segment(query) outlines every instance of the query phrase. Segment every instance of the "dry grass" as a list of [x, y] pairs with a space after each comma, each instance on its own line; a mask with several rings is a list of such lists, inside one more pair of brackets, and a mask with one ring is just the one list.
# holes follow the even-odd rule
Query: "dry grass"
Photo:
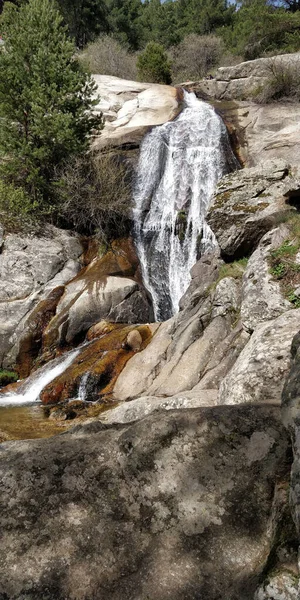
[[224, 45], [221, 38], [213, 35], [200, 36], [195, 34], [190, 34], [178, 45], [174, 47], [170, 50], [170, 55], [172, 63], [172, 80], [176, 82], [191, 80], [196, 80], [200, 79], [208, 74], [219, 65], [221, 58], [224, 53]]
[[109, 241], [112, 237], [121, 236], [127, 233], [128, 221], [131, 214], [131, 186], [132, 172], [128, 165], [119, 154], [111, 150], [102, 152], [95, 157], [88, 155], [78, 158], [67, 164], [62, 174], [62, 184], [60, 213], [77, 231], [91, 235], [98, 235], [102, 240]]
[[136, 61], [137, 57], [136, 54], [130, 52], [116, 40], [108, 36], [102, 36], [92, 43], [88, 45], [84, 51], [79, 57], [89, 71], [95, 74], [109, 75], [131, 80], [136, 80], [137, 76]]

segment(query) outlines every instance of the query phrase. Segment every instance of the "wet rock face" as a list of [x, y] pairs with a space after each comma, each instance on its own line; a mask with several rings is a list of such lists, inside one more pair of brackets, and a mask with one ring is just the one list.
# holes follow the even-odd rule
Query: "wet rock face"
[[44, 441], [9, 443], [2, 446], [0, 472], [0, 520], [2, 535], [0, 565], [0, 586], [2, 597], [12, 600], [97, 600], [137, 600], [149, 598], [163, 600], [192, 600], [196, 598], [242, 600], [252, 600], [260, 581], [275, 539], [286, 541], [282, 536], [290, 533], [279, 519], [287, 510], [287, 486], [289, 474], [289, 446], [288, 437], [280, 422], [279, 409], [272, 407], [222, 407], [154, 414], [135, 424], [113, 427], [107, 427], [96, 422], [75, 428], [73, 432]]
[[153, 321], [153, 310], [149, 299], [140, 279], [139, 264], [131, 239], [124, 239], [113, 242], [112, 247], [103, 257], [95, 257], [90, 264], [79, 273], [77, 277], [67, 284], [63, 295], [57, 306], [55, 315], [44, 332], [43, 341], [43, 348], [47, 350], [83, 339], [85, 334], [92, 325], [104, 319], [119, 323], [144, 323]]
[[109, 333], [103, 334], [98, 338], [93, 339], [89, 344], [83, 346], [69, 367], [59, 376], [45, 386], [41, 394], [42, 404], [56, 404], [71, 398], [78, 398], [80, 394], [80, 388], [84, 381], [84, 388], [81, 392], [83, 396], [80, 400], [94, 401], [110, 400], [112, 390], [117, 378], [129, 359], [137, 352], [145, 348], [152, 335], [151, 328], [146, 325], [137, 327], [133, 326], [117, 325]]

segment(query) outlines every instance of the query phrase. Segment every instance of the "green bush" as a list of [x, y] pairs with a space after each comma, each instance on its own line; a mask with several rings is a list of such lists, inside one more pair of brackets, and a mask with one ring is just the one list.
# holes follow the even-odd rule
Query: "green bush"
[[163, 46], [154, 42], [149, 42], [143, 52], [138, 56], [137, 63], [138, 74], [140, 80], [153, 83], [171, 84], [171, 65]]
[[13, 383], [17, 381], [18, 380], [18, 376], [16, 372], [12, 371], [4, 370], [0, 370], [0, 387], [3, 387], [11, 383]]
[[0, 223], [9, 231], [17, 231], [29, 228], [34, 224], [39, 205], [37, 201], [33, 201], [22, 187], [16, 187], [12, 184], [7, 183], [0, 179]]

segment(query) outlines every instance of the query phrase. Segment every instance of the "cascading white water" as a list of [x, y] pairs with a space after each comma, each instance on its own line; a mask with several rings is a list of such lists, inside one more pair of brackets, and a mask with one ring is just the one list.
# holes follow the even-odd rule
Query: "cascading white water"
[[48, 384], [65, 371], [67, 367], [69, 367], [79, 352], [79, 350], [68, 352], [68, 353], [48, 363], [39, 369], [23, 382], [17, 393], [9, 392], [0, 396], [0, 406], [18, 405], [25, 404], [30, 404], [39, 400], [39, 396], [41, 392]]
[[135, 209], [134, 213], [136, 245], [142, 268], [145, 286], [152, 296], [156, 321], [165, 320], [178, 310], [179, 302], [190, 282], [190, 270], [199, 257], [200, 248], [206, 251], [215, 244], [214, 235], [205, 221], [207, 209], [218, 180], [229, 170], [226, 157], [226, 129], [221, 119], [215, 112], [211, 106], [197, 99], [195, 95], [185, 93], [185, 107], [176, 120], [155, 128], [145, 136], [141, 148], [137, 177], [134, 192]]
[[79, 386], [77, 399], [81, 401], [85, 401], [86, 395], [86, 389], [87, 381], [89, 377], [89, 372], [86, 372], [82, 377], [80, 381], [80, 385]]

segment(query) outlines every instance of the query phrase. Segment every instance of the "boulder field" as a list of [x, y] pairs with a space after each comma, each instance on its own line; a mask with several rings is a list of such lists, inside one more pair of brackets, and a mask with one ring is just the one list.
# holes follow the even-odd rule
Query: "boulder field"
[[[300, 175], [297, 166], [300, 140], [287, 143], [280, 126], [271, 128], [271, 112], [268, 128], [262, 128], [260, 143], [246, 132], [244, 139], [245, 167], [220, 179], [206, 219], [218, 243], [192, 267], [190, 284], [180, 303], [179, 313], [164, 323], [153, 323], [152, 309], [131, 240], [117, 240], [107, 253], [68, 232], [55, 230], [39, 239], [4, 234], [0, 262], [2, 277], [2, 365], [16, 367], [24, 374], [75, 347], [79, 350], [70, 366], [42, 390], [42, 402], [58, 414], [75, 413], [83, 382], [87, 399], [102, 403], [100, 413], [62, 434], [48, 439], [6, 442], [0, 445], [0, 527], [2, 535], [0, 557], [0, 600], [299, 600], [300, 462], [299, 426], [300, 366]], [[111, 114], [110, 127], [124, 115], [123, 127], [136, 119], [137, 104], [134, 99], [154, 88], [149, 85], [112, 81], [104, 99]], [[246, 66], [232, 67], [241, 85], [251, 85], [243, 80], [261, 76], [265, 63], [253, 61]], [[262, 106], [248, 100], [250, 121], [258, 111], [284, 109], [284, 104]], [[201, 83], [215, 102], [221, 74], [215, 80]], [[289, 104], [290, 119], [296, 122], [299, 106]], [[243, 110], [240, 99], [225, 100], [236, 104], [234, 111]], [[228, 70], [221, 75], [229, 82], [235, 78]], [[162, 101], [175, 97], [172, 87]], [[268, 145], [272, 130], [275, 146]]]

